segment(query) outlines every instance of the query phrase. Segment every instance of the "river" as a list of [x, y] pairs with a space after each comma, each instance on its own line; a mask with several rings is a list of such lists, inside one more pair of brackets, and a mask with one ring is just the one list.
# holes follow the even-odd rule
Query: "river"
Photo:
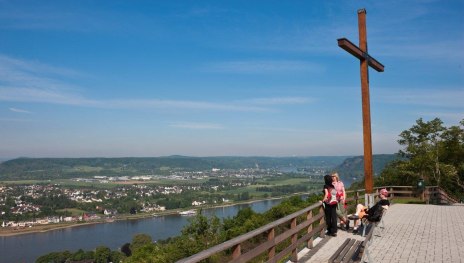
[[[188, 222], [189, 216], [170, 215], [134, 220], [123, 220], [110, 223], [105, 223], [81, 226], [54, 230], [42, 233], [35, 233], [4, 237], [0, 237], [0, 263], [26, 263], [33, 262], [40, 256], [51, 252], [68, 250], [74, 252], [81, 248], [84, 250], [92, 250], [101, 245], [111, 248], [112, 250], [116, 250], [126, 243], [131, 242], [132, 237], [138, 233], [142, 233], [149, 234], [153, 240], [160, 240], [179, 235], [182, 229]], [[214, 208], [204, 209], [203, 214], [208, 216], [213, 214], [220, 218], [235, 216], [243, 208], [250, 207], [255, 211], [259, 213], [263, 212], [280, 203], [280, 199], [258, 201], [253, 203]]]

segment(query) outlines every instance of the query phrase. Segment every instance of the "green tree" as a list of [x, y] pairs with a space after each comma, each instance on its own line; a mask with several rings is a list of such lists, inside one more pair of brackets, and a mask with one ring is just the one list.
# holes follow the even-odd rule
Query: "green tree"
[[81, 261], [87, 259], [86, 256], [86, 252], [81, 249], [79, 249], [79, 250], [74, 253], [73, 252], [72, 259], [74, 261]]
[[36, 263], [63, 263], [67, 262], [68, 259], [72, 258], [72, 254], [68, 251], [65, 251], [61, 252], [53, 252], [37, 258]]
[[108, 248], [104, 246], [98, 246], [95, 251], [95, 255], [94, 260], [95, 258], [95, 263], [106, 263], [110, 262], [111, 258], [110, 259], [111, 254], [111, 250]]
[[455, 195], [464, 194], [464, 128], [464, 120], [460, 121], [460, 126], [452, 126], [442, 133], [442, 144], [443, 154], [442, 152], [443, 161], [447, 163], [448, 165], [447, 169], [449, 174], [453, 174], [448, 180], [444, 182], [446, 188], [451, 190]]
[[404, 149], [400, 151], [401, 155], [409, 159], [410, 168], [417, 172], [418, 176], [422, 179], [427, 180], [434, 184], [440, 185], [442, 175], [439, 158], [440, 150], [439, 151], [440, 144], [439, 144], [442, 133], [445, 129], [441, 120], [437, 118], [428, 122], [424, 122], [421, 117], [410, 129], [402, 132], [398, 141], [400, 145], [404, 146]]
[[215, 216], [208, 218], [205, 216], [203, 216], [200, 211], [195, 217], [189, 219], [189, 224], [182, 229], [183, 243], [178, 244], [183, 251], [188, 251], [188, 254], [192, 254], [197, 253], [207, 248], [220, 243], [223, 241], [221, 231], [221, 226], [219, 218]]
[[[165, 253], [163, 248], [156, 244], [152, 243], [144, 246], [137, 250], [131, 257], [127, 258], [124, 262], [129, 263], [164, 263], [175, 262], [175, 260], [170, 259], [171, 257], [166, 253]], [[170, 245], [169, 244], [164, 246], [166, 247]], [[180, 259], [181, 257], [177, 258]]]
[[132, 241], [130, 247], [130, 251], [131, 249], [132, 253], [136, 251], [138, 249], [148, 244], [150, 244], [152, 243], [152, 239], [150, 235], [144, 234], [137, 234], [133, 236]]
[[460, 126], [452, 126], [448, 128], [444, 127], [442, 121], [438, 118], [426, 122], [419, 118], [410, 129], [401, 132], [398, 142], [404, 148], [398, 152], [404, 159], [394, 161], [386, 166], [382, 173], [380, 178], [376, 179], [376, 184], [389, 185], [395, 184], [406, 185], [415, 185], [418, 179], [423, 179], [429, 185], [437, 185], [443, 187], [449, 192], [462, 197], [464, 194], [464, 128], [464, 120], [460, 122]]
[[127, 257], [124, 254], [124, 253], [117, 251], [111, 251], [110, 256], [110, 260], [112, 263], [116, 263], [123, 262], [123, 260]]
[[120, 251], [121, 249], [121, 252], [125, 254], [125, 256], [131, 256], [132, 252], [130, 248], [130, 243], [126, 243], [121, 247]]

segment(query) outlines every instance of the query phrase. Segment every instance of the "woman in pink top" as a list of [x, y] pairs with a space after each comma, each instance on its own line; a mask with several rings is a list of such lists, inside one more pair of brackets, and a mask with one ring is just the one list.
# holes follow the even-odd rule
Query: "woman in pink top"
[[345, 188], [343, 182], [341, 181], [337, 172], [333, 172], [331, 176], [332, 176], [332, 183], [337, 192], [337, 193], [339, 197], [337, 211], [337, 215], [340, 220], [340, 223], [344, 225], [346, 230], [350, 229], [349, 228], [349, 222], [346, 217], [345, 200], [346, 195], [345, 190]]

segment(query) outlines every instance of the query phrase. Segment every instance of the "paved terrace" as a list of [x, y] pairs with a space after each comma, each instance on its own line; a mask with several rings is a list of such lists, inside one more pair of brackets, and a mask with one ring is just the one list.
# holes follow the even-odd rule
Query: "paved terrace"
[[[393, 204], [390, 208], [384, 218], [385, 228], [380, 237], [374, 235], [373, 242], [369, 248], [372, 260], [377, 263], [404, 262], [434, 262], [464, 262], [464, 205], [458, 205], [447, 206], [427, 205], [399, 204]], [[331, 256], [344, 241], [348, 237], [362, 240], [361, 236], [339, 230], [337, 237], [327, 237], [320, 241], [312, 251], [305, 250], [300, 252], [298, 262], [312, 263], [313, 262], [327, 262]]]

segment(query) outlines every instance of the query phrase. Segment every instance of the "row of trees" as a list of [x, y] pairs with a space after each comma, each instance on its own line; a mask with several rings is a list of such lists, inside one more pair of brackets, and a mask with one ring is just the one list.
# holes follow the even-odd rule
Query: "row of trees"
[[104, 246], [99, 246], [93, 251], [84, 251], [81, 249], [73, 253], [68, 251], [58, 252], [53, 252], [39, 257], [36, 261], [36, 263], [50, 263], [85, 262], [103, 263], [112, 262], [122, 262], [126, 257], [124, 253], [117, 251], [112, 251], [108, 248]]
[[436, 118], [430, 121], [425, 121], [421, 118], [409, 129], [400, 133], [398, 142], [403, 148], [398, 153], [402, 158], [391, 163], [383, 170], [380, 177], [375, 180], [376, 185], [416, 185], [421, 178], [428, 185], [437, 185], [443, 188], [449, 193], [459, 198], [464, 198], [464, 119], [457, 125], [445, 127], [440, 119]]

